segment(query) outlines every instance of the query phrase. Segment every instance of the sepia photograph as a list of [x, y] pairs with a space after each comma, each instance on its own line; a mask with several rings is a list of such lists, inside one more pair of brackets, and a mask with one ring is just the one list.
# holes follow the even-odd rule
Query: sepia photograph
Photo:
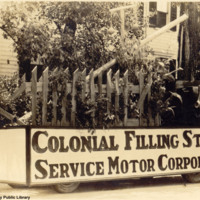
[[200, 196], [200, 1], [126, 1], [101, 1], [96, 0], [86, 1], [56, 1], [44, 0], [14, 1], [0, 0], [0, 7], [0, 193], [0, 200], [60, 200], [64, 199], [75, 200], [170, 200], [184, 199], [199, 200]]

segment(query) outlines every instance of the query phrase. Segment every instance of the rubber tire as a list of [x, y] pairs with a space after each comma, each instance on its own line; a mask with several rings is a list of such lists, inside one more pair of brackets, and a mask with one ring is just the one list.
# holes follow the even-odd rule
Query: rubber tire
[[182, 175], [183, 179], [190, 183], [200, 183], [200, 173], [192, 173], [190, 174], [184, 174]]
[[81, 183], [76, 182], [74, 183], [63, 183], [55, 185], [53, 185], [53, 189], [59, 193], [70, 193], [76, 190], [80, 184]]

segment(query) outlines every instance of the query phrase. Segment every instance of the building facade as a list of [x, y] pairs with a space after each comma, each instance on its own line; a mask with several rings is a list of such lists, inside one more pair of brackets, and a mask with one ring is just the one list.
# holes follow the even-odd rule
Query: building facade
[[14, 52], [13, 41], [10, 39], [5, 39], [3, 36], [3, 32], [4, 31], [0, 30], [0, 76], [11, 76], [15, 73], [18, 73], [19, 71], [19, 67], [17, 58], [17, 54], [18, 53]]
[[[145, 2], [144, 5], [144, 17], [148, 18], [147, 37], [151, 35], [157, 31], [161, 28], [177, 18], [180, 17], [180, 7], [170, 2], [164, 1], [159, 1], [157, 2]], [[148, 44], [153, 50], [155, 57], [168, 58], [177, 60], [179, 45], [178, 43], [179, 25], [177, 25], [177, 26], [165, 32], [161, 35], [155, 38]]]

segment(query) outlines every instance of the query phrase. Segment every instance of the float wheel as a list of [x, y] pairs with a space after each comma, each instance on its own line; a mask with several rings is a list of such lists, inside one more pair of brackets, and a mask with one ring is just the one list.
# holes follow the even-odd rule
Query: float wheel
[[190, 174], [183, 174], [182, 176], [184, 179], [185, 180], [188, 182], [193, 183], [200, 183], [200, 173], [192, 173]]
[[76, 183], [64, 183], [53, 185], [54, 190], [55, 190], [60, 193], [69, 193], [75, 191], [78, 187], [80, 183], [74, 182]]

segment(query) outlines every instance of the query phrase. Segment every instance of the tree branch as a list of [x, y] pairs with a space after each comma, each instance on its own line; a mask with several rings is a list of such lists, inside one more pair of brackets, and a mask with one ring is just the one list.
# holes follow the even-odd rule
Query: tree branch
[[57, 27], [60, 33], [61, 35], [62, 33], [61, 27], [58, 22], [54, 21], [53, 21]]
[[18, 44], [16, 39], [4, 28], [4, 24], [3, 26], [0, 26], [0, 29], [4, 31], [13, 41], [15, 44]]

